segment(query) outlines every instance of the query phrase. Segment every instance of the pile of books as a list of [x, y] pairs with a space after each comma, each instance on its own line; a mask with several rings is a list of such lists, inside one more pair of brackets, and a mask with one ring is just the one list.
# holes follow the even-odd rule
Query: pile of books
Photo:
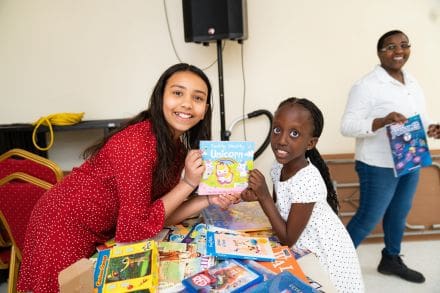
[[276, 240], [269, 237], [272, 231], [242, 232], [213, 226], [200, 222], [202, 218], [190, 224], [186, 223], [166, 228], [153, 239], [141, 242], [124, 245], [118, 245], [111, 241], [100, 247], [96, 257], [94, 280], [95, 292], [280, 292], [284, 290], [291, 290], [286, 292], [317, 292], [315, 283], [313, 287], [295, 259], [295, 253], [288, 247], [280, 245]]
[[[165, 228], [152, 239], [143, 242], [120, 246], [112, 241], [98, 247], [95, 275], [95, 292], [316, 292], [320, 285], [306, 277], [296, 259], [297, 254], [289, 247], [281, 246], [277, 238], [272, 235], [271, 225], [258, 202], [243, 202], [223, 210], [215, 206], [210, 206], [202, 211], [201, 217], [190, 219], [178, 225]], [[200, 196], [225, 192], [240, 192], [247, 187], [248, 173], [253, 167], [253, 154], [254, 144], [249, 142], [206, 142], [201, 142], [200, 147], [204, 152], [203, 157], [206, 168], [198, 192]]]

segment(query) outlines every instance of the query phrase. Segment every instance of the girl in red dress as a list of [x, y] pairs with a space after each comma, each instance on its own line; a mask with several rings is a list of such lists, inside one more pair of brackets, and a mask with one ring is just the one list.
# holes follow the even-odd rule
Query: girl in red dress
[[211, 86], [207, 77], [199, 68], [186, 64], [176, 64], [165, 71], [159, 79], [151, 95], [148, 109], [140, 113], [129, 121], [126, 125], [84, 152], [87, 160], [46, 193], [38, 202], [33, 210], [27, 230], [17, 290], [38, 293], [59, 292], [58, 277], [59, 272], [83, 257], [88, 258], [95, 252], [96, 245], [103, 243], [113, 237], [118, 242], [132, 242], [150, 238], [156, 234], [166, 225], [175, 224], [205, 208], [211, 203], [225, 208], [237, 199], [231, 195], [187, 198], [199, 183], [205, 167], [202, 163], [201, 152], [197, 149], [200, 140], [209, 140], [211, 136], [211, 110], [210, 106]]

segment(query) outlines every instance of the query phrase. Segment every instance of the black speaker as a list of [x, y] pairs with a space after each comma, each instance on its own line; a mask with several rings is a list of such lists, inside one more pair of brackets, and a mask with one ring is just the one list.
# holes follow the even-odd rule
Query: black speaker
[[183, 11], [184, 29], [185, 42], [189, 42], [204, 43], [212, 41], [224, 39], [237, 40], [243, 40], [247, 38], [246, 0], [182, 0]]

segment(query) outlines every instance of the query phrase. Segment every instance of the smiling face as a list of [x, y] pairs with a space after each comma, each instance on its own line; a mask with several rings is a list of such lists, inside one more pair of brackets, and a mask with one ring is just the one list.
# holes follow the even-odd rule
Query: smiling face
[[203, 119], [209, 106], [207, 103], [208, 99], [208, 88], [205, 82], [197, 75], [189, 71], [181, 71], [173, 74], [168, 80], [165, 87], [163, 97], [163, 111], [165, 119], [169, 127], [173, 134], [174, 139], [178, 139], [182, 134], [194, 126]]
[[402, 33], [399, 33], [391, 35], [384, 40], [382, 48], [379, 49], [378, 54], [382, 67], [391, 75], [393, 75], [400, 72], [402, 68], [410, 56], [410, 52], [409, 41], [406, 35]]
[[313, 120], [309, 111], [301, 105], [297, 104], [287, 104], [277, 110], [274, 117], [271, 138], [271, 146], [277, 161], [279, 163], [284, 165], [285, 173], [289, 177], [296, 173], [299, 170], [307, 165], [305, 154], [306, 151], [312, 149], [316, 145], [318, 138], [313, 136]]

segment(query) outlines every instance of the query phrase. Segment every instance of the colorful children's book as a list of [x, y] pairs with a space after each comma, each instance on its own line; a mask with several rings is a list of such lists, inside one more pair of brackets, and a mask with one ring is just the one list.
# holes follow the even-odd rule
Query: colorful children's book
[[259, 262], [254, 260], [246, 259], [245, 259], [238, 260], [245, 265], [258, 273], [263, 276], [263, 281], [265, 281], [272, 278], [277, 274], [275, 273], [264, 266]]
[[406, 123], [402, 124], [390, 124], [386, 126], [386, 129], [389, 140], [392, 155], [394, 163], [394, 172], [396, 177], [398, 177], [425, 166], [428, 166], [432, 164], [432, 160], [428, 146], [427, 139], [420, 115], [414, 115], [416, 116], [409, 117]]
[[263, 277], [256, 272], [237, 261], [232, 259], [223, 261], [212, 267], [183, 280], [182, 282], [189, 292], [242, 292], [244, 289], [262, 281]]
[[203, 152], [202, 157], [206, 168], [198, 188], [198, 194], [203, 195], [229, 193], [239, 193], [247, 187], [248, 183], [248, 171], [253, 169], [253, 160], [255, 143], [247, 141], [200, 141], [200, 148]]
[[279, 246], [273, 248], [273, 252], [276, 258], [274, 262], [259, 262], [259, 263], [275, 273], [278, 274], [284, 271], [289, 271], [298, 278], [307, 283], [308, 281], [304, 273], [297, 262], [295, 258], [294, 254], [289, 247], [285, 246]]
[[99, 251], [94, 274], [94, 282], [95, 292], [137, 292], [141, 290], [148, 290], [148, 292], [156, 292], [158, 281], [158, 250], [155, 241], [145, 241], [137, 243], [124, 245], [118, 245], [106, 250]]
[[177, 288], [181, 287], [181, 281], [190, 276], [215, 265], [215, 259], [212, 257], [204, 256], [197, 252], [197, 243], [192, 243], [188, 244], [184, 243], [170, 242], [158, 242], [159, 258], [159, 292], [174, 292], [178, 291]]
[[207, 230], [206, 249], [207, 255], [215, 256], [221, 259], [235, 258], [236, 259], [250, 259], [262, 261], [274, 261], [275, 257], [269, 240], [267, 237], [256, 237], [239, 234], [233, 230], [219, 231], [215, 231]]
[[215, 226], [228, 229], [245, 232], [251, 231], [270, 230], [271, 226], [269, 220], [260, 206], [259, 202], [256, 201], [252, 202], [241, 202], [237, 204], [231, 205], [228, 209], [224, 210], [217, 206], [211, 205], [203, 210], [202, 213], [205, 223]]
[[284, 271], [273, 278], [258, 284], [244, 291], [247, 293], [256, 292], [281, 292], [286, 293], [290, 292], [295, 293], [319, 293], [319, 291], [310, 286], [299, 279], [292, 274], [288, 271]]

